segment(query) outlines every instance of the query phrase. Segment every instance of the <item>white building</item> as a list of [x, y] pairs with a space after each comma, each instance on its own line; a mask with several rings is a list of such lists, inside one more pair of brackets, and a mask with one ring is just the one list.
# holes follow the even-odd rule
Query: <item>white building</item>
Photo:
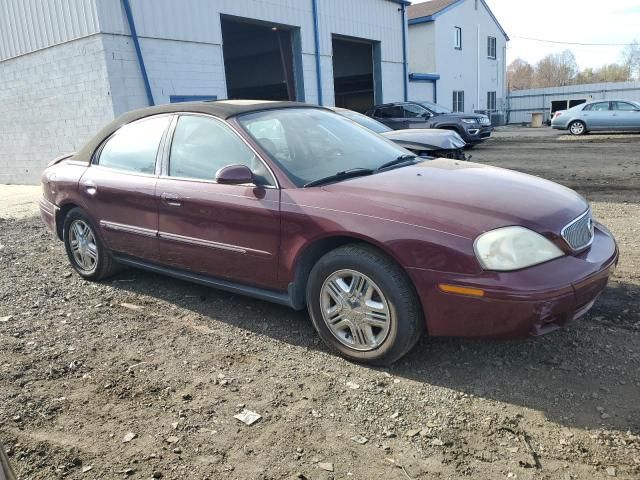
[[409, 97], [413, 100], [430, 100], [457, 111], [470, 112], [478, 110], [503, 110], [506, 93], [506, 44], [509, 38], [484, 0], [433, 0], [408, 7], [409, 47], [408, 51], [409, 73]]
[[406, 26], [406, 0], [0, 0], [0, 183], [36, 183], [47, 161], [62, 153], [75, 151], [107, 122], [126, 111], [149, 105], [194, 99], [254, 98], [289, 99], [364, 110], [376, 103], [407, 99]]

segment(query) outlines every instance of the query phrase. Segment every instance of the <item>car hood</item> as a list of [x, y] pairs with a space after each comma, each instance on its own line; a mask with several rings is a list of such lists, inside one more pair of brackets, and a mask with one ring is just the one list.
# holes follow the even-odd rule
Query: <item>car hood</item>
[[364, 177], [359, 177], [323, 187], [327, 192], [334, 194], [333, 198], [340, 199], [340, 204], [350, 212], [422, 226], [473, 239], [482, 232], [505, 226], [520, 225], [550, 237], [559, 235], [563, 227], [588, 209], [587, 201], [571, 189], [537, 177], [508, 170], [475, 163], [444, 159], [437, 159]]
[[450, 130], [436, 129], [405, 129], [401, 130], [395, 130], [382, 133], [382, 135], [406, 148], [413, 149], [446, 150], [463, 148], [466, 144], [456, 132]]
[[441, 119], [445, 118], [454, 119], [458, 120], [464, 118], [470, 118], [477, 119], [488, 118], [484, 115], [477, 114], [455, 113], [446, 113], [442, 114], [435, 114], [434, 117]]

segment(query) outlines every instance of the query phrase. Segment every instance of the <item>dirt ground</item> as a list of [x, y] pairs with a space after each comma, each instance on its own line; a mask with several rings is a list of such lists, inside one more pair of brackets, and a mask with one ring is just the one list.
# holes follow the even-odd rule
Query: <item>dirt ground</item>
[[[62, 246], [35, 217], [0, 220], [0, 438], [20, 479], [82, 478], [251, 479], [501, 479], [638, 479], [640, 470], [640, 139], [631, 136], [583, 142], [504, 135], [471, 151], [477, 161], [543, 176], [577, 189], [592, 202], [596, 216], [611, 228], [619, 241], [622, 257], [610, 287], [589, 315], [562, 330], [537, 339], [510, 343], [424, 338], [412, 353], [388, 370], [354, 365], [332, 354], [319, 342], [305, 313], [130, 269], [109, 281], [95, 284], [80, 280], [69, 268]], [[263, 419], [248, 427], [233, 417], [245, 408], [259, 413]]]

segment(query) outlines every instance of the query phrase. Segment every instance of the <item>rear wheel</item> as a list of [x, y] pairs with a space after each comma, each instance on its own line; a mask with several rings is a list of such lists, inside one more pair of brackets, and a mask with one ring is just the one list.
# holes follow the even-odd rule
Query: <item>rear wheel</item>
[[320, 336], [326, 344], [348, 359], [360, 362], [383, 365], [391, 364], [407, 353], [418, 341], [424, 330], [424, 321], [419, 301], [412, 284], [405, 272], [390, 259], [370, 246], [353, 244], [338, 248], [322, 257], [311, 271], [307, 291], [307, 304], [314, 325]]
[[63, 238], [67, 254], [72, 267], [84, 278], [90, 280], [100, 280], [109, 276], [116, 272], [117, 268], [110, 254], [106, 249], [93, 223], [81, 208], [74, 208], [65, 216], [63, 230]]
[[572, 121], [569, 126], [569, 130], [572, 135], [583, 135], [587, 132], [586, 127], [586, 125], [581, 121]]

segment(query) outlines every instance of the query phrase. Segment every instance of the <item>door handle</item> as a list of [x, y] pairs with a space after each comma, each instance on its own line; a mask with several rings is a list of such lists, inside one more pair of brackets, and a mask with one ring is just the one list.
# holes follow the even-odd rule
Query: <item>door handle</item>
[[87, 180], [87, 181], [82, 182], [82, 185], [85, 190], [88, 194], [92, 196], [96, 194], [97, 192], [97, 184], [91, 180]]
[[178, 207], [182, 205], [179, 195], [168, 193], [162, 193], [161, 196], [162, 201], [164, 201], [167, 205], [174, 206]]

